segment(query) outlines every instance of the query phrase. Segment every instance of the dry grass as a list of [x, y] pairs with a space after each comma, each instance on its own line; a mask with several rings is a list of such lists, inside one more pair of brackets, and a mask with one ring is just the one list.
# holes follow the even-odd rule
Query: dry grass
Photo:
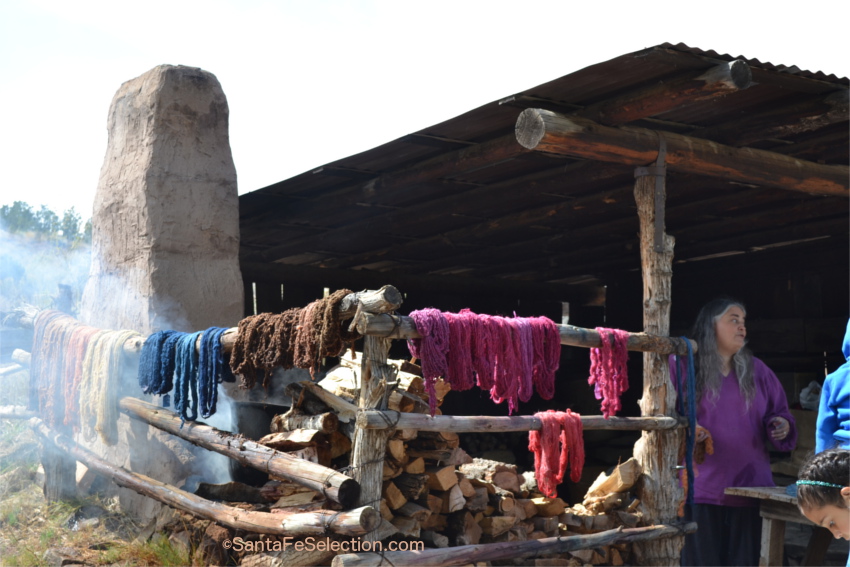
[[[75, 562], [86, 565], [157, 566], [181, 566], [190, 564], [190, 552], [159, 534], [149, 541], [135, 541], [140, 527], [118, 512], [116, 501], [90, 497], [79, 501], [48, 504], [42, 492], [36, 439], [23, 420], [0, 420], [0, 566], [47, 566], [49, 557], [44, 553], [61, 548], [62, 554], [72, 556]], [[75, 522], [83, 505], [102, 514], [97, 521]]]

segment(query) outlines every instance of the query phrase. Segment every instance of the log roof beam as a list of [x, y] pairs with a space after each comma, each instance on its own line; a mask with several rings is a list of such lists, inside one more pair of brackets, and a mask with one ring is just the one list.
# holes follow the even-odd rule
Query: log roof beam
[[753, 84], [750, 67], [745, 61], [737, 60], [718, 65], [698, 74], [691, 74], [660, 83], [585, 107], [574, 115], [611, 126], [625, 124], [637, 120], [662, 114], [698, 102], [744, 90]]
[[805, 132], [814, 131], [839, 122], [846, 122], [849, 116], [848, 109], [848, 90], [844, 89], [825, 96], [819, 96], [791, 106], [784, 105], [777, 108], [723, 124], [691, 131], [688, 135], [693, 137], [709, 139], [738, 147], [750, 145], [755, 142], [770, 139], [783, 139]]
[[623, 127], [617, 128], [605, 126], [587, 119], [571, 117], [540, 109], [527, 109], [521, 113], [516, 125], [516, 138], [523, 147], [537, 151], [599, 161], [641, 166], [653, 163], [658, 158], [660, 137], [666, 141], [666, 163], [670, 170], [686, 172], [743, 183], [784, 189], [819, 195], [849, 196], [848, 181], [850, 166], [824, 165], [797, 159], [773, 152], [749, 148], [736, 148], [697, 138], [641, 128]]

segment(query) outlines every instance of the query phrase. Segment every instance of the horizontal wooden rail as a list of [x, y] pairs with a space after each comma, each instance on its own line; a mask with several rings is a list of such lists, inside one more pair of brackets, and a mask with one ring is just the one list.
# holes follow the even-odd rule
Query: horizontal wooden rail
[[532, 558], [548, 554], [555, 554], [621, 543], [644, 541], [681, 536], [696, 531], [697, 523], [691, 522], [683, 525], [658, 525], [635, 528], [621, 528], [600, 532], [595, 534], [544, 538], [545, 539], [427, 549], [420, 551], [384, 551], [380, 553], [357, 553], [337, 555], [332, 561], [332, 567], [377, 567], [381, 565], [415, 565], [425, 567], [438, 567], [473, 564], [504, 559]]
[[345, 512], [323, 510], [271, 513], [244, 510], [208, 500], [141, 474], [130, 472], [122, 467], [111, 464], [76, 443], [68, 437], [50, 430], [41, 420], [34, 418], [30, 423], [34, 431], [40, 436], [99, 474], [111, 479], [117, 484], [170, 506], [231, 527], [251, 532], [281, 535], [319, 535], [331, 533], [353, 536], [362, 535], [376, 528], [380, 522], [380, 515], [373, 507], [367, 506]]
[[309, 461], [273, 449], [232, 433], [220, 430], [198, 422], [182, 422], [179, 416], [173, 412], [134, 398], [125, 397], [120, 400], [120, 410], [133, 418], [175, 435], [203, 448], [226, 455], [243, 464], [273, 475], [281, 477], [322, 493], [329, 499], [349, 508], [355, 504], [360, 494], [360, 485], [353, 479], [337, 471]]
[[[541, 430], [542, 422], [534, 416], [461, 416], [439, 415], [432, 417], [426, 414], [402, 413], [391, 411], [367, 410], [358, 413], [356, 422], [357, 426], [367, 429], [414, 429], [422, 431], [483, 432], [499, 432]], [[601, 416], [581, 416], [583, 430], [664, 430], [684, 427], [685, 423], [675, 418], [663, 416], [655, 417], [613, 417], [606, 419]]]
[[[356, 323], [357, 329], [360, 334], [402, 339], [421, 338], [411, 317], [386, 314], [363, 314]], [[627, 346], [629, 351], [650, 352], [661, 354], [672, 354], [687, 355], [687, 347], [684, 338], [658, 336], [645, 333], [630, 333]], [[570, 325], [558, 325], [562, 345], [596, 348], [601, 347], [601, 340], [598, 332], [592, 329], [581, 328]], [[697, 349], [695, 341], [688, 339], [695, 353]]]

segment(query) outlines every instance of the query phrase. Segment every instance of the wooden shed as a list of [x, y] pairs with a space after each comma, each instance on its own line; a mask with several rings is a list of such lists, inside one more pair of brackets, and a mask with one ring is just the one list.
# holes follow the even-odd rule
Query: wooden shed
[[[780, 375], [791, 402], [802, 386], [843, 362], [839, 345], [850, 306], [850, 210], [848, 202], [848, 79], [669, 43], [614, 58], [502, 99], [372, 149], [328, 164], [240, 197], [241, 263], [246, 292], [246, 312], [279, 311], [320, 297], [322, 288], [374, 288], [389, 282], [405, 293], [405, 311], [428, 306], [549, 317], [583, 327], [606, 326], [663, 335], [684, 335], [702, 303], [722, 293], [746, 302], [752, 349]], [[645, 354], [642, 414], [670, 413], [670, 394], [649, 404], [648, 389], [661, 378], [662, 357]], [[556, 404], [574, 403], [583, 364], [567, 354]], [[660, 468], [665, 457], [650, 432], [643, 456]], [[642, 394], [639, 373], [633, 372], [631, 408]], [[653, 477], [658, 484], [669, 480], [664, 473]]]

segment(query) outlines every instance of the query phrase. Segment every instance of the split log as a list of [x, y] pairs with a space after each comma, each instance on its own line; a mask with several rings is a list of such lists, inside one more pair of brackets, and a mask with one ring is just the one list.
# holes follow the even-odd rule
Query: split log
[[339, 426], [339, 420], [336, 414], [332, 412], [327, 412], [316, 415], [310, 415], [302, 413], [294, 409], [286, 413], [277, 415], [272, 419], [270, 429], [271, 433], [275, 433], [300, 429], [310, 429], [317, 430], [323, 433], [328, 434], [336, 432]]
[[516, 524], [516, 517], [504, 516], [492, 516], [483, 519], [479, 524], [482, 529], [482, 534], [494, 537], [498, 536], [506, 532]]
[[456, 475], [458, 479], [458, 486], [462, 493], [465, 498], [472, 498], [475, 494], [475, 488], [467, 477], [463, 475], [463, 473], [456, 471]]
[[426, 466], [426, 473], [428, 476], [428, 487], [433, 490], [446, 491], [457, 485], [458, 481], [454, 466]]
[[489, 494], [486, 488], [482, 487], [474, 487], [475, 495], [467, 499], [466, 509], [472, 512], [483, 512], [489, 504]]
[[460, 465], [472, 462], [474, 461], [460, 446], [450, 450], [426, 450], [410, 447], [407, 452], [408, 456], [415, 458], [418, 457], [436, 462], [443, 465]]
[[387, 503], [386, 498], [382, 498], [380, 502], [380, 512], [382, 517], [386, 520], [391, 520], [394, 516], [391, 509]]
[[480, 541], [483, 532], [479, 524], [468, 511], [458, 511], [448, 516], [446, 528], [446, 533], [452, 546], [460, 546], [477, 545]]
[[639, 478], [642, 472], [640, 465], [636, 459], [631, 458], [623, 463], [617, 465], [610, 475], [603, 472], [599, 476], [593, 483], [588, 490], [584, 499], [606, 496], [612, 493], [619, 493], [624, 492], [632, 488]]
[[489, 504], [495, 507], [501, 514], [506, 514], [512, 511], [516, 505], [515, 499], [512, 493], [503, 489], [496, 487], [496, 492], [489, 495]]
[[[846, 166], [818, 164], [772, 152], [753, 148], [736, 148], [701, 139], [664, 131], [667, 149], [666, 163], [670, 170], [709, 176], [740, 183], [771, 187], [820, 195], [848, 196], [848, 180], [850, 169]], [[658, 156], [659, 139], [657, 131], [640, 128], [615, 128], [603, 126], [590, 120], [567, 116], [543, 109], [527, 109], [520, 114], [516, 124], [516, 133], [518, 142], [528, 149], [606, 162], [643, 166], [654, 162]]]
[[559, 525], [559, 516], [553, 516], [545, 517], [537, 516], [532, 519], [534, 528], [535, 530], [544, 532], [548, 535], [552, 536], [557, 535]]
[[339, 431], [334, 431], [330, 436], [329, 440], [330, 446], [330, 456], [331, 460], [335, 459], [351, 451], [352, 447], [351, 440], [344, 434]]
[[429, 530], [422, 530], [420, 533], [420, 537], [427, 546], [433, 548], [444, 548], [449, 546], [449, 538], [446, 536], [435, 531]]
[[425, 460], [421, 457], [416, 457], [404, 465], [403, 469], [405, 473], [412, 474], [421, 474], [425, 472]]
[[565, 502], [562, 499], [558, 498], [551, 499], [546, 497], [538, 497], [532, 499], [532, 500], [537, 508], [537, 514], [540, 516], [559, 516], [564, 513], [566, 506]]
[[448, 520], [448, 516], [443, 514], [432, 514], [421, 526], [422, 529], [432, 530], [441, 532], [446, 530]]
[[409, 500], [415, 501], [420, 499], [422, 495], [427, 493], [428, 488], [429, 474], [412, 474], [404, 473], [393, 479], [393, 483], [397, 486], [399, 491]]
[[411, 518], [421, 523], [426, 521], [430, 517], [432, 513], [430, 509], [412, 502], [408, 502], [396, 510], [395, 511], [397, 515]]
[[372, 533], [373, 541], [381, 541], [385, 539], [398, 533], [398, 530], [395, 525], [392, 524], [390, 520], [382, 520], [378, 528]]
[[286, 393], [294, 400], [299, 400], [303, 392], [305, 392], [317, 400], [322, 402], [325, 406], [335, 411], [339, 420], [346, 423], [356, 418], [358, 410], [357, 406], [345, 400], [326, 391], [313, 382], [306, 381], [289, 384], [286, 388]]
[[524, 509], [524, 513], [526, 518], [532, 518], [538, 515], [537, 507], [532, 499], [516, 499], [516, 504]]
[[484, 546], [480, 545], [464, 545], [443, 549], [428, 549], [420, 551], [386, 551], [381, 554], [369, 553], [347, 554], [337, 555], [332, 562], [332, 567], [377, 567], [388, 562], [398, 565], [413, 564], [424, 567], [435, 567], [461, 565], [483, 561], [493, 561], [508, 558], [518, 559], [536, 557], [541, 555], [566, 553], [579, 549], [593, 548], [623, 542], [632, 542], [658, 539], [696, 532], [696, 522], [683, 525], [660, 525], [629, 529], [620, 529], [584, 536], [555, 537], [521, 542], [498, 543]]
[[[442, 512], [443, 500], [439, 495], [431, 493], [426, 493], [424, 500], [424, 502], [430, 510], [432, 514], [439, 514]], [[420, 502], [423, 502], [423, 500], [420, 499]]]
[[394, 525], [398, 533], [408, 537], [417, 538], [420, 536], [421, 526], [419, 522], [412, 518], [400, 516], [395, 516], [390, 522]]
[[300, 429], [279, 432], [267, 435], [258, 440], [258, 443], [282, 451], [294, 451], [309, 446], [328, 445], [328, 441], [324, 434], [318, 430]]
[[448, 514], [462, 510], [466, 504], [466, 500], [457, 484], [446, 491], [437, 493], [440, 497], [442, 501], [441, 510], [440, 510], [442, 514]]
[[121, 487], [130, 489], [170, 506], [236, 529], [242, 529], [250, 532], [283, 535], [321, 535], [329, 532], [353, 536], [363, 535], [378, 526], [381, 517], [373, 507], [363, 507], [345, 512], [327, 510], [315, 512], [297, 512], [289, 514], [276, 514], [243, 510], [207, 500], [156, 480], [127, 470], [104, 461], [66, 436], [52, 432], [41, 420], [34, 418], [30, 423], [36, 433], [59, 449], [86, 465], [90, 469], [112, 480]]
[[461, 465], [458, 470], [466, 477], [483, 480], [516, 494], [520, 492], [521, 477], [517, 474], [517, 465], [479, 458], [475, 458], [472, 463]]
[[184, 439], [196, 445], [228, 456], [244, 465], [253, 467], [269, 474], [295, 482], [321, 493], [331, 500], [347, 508], [354, 505], [360, 493], [360, 486], [356, 481], [332, 469], [276, 451], [240, 436], [196, 422], [183, 423], [178, 415], [173, 412], [133, 398], [125, 398], [120, 401], [121, 411], [134, 418]]
[[406, 504], [408, 500], [402, 493], [393, 481], [389, 481], [383, 486], [382, 496], [391, 510], [397, 510]]
[[405, 452], [405, 445], [403, 441], [395, 439], [390, 439], [387, 443], [387, 457], [392, 459], [400, 464], [404, 464], [407, 460]]
[[[384, 314], [378, 315], [366, 314], [357, 325], [357, 331], [364, 335], [386, 336], [390, 338], [401, 339], [421, 338], [412, 319], [406, 316]], [[674, 354], [687, 355], [687, 347], [683, 338], [655, 335], [644, 333], [629, 333], [627, 349], [631, 351], [652, 352], [665, 355]], [[576, 346], [590, 348], [597, 348], [601, 346], [601, 340], [598, 332], [592, 329], [581, 328], [570, 325], [558, 325], [562, 345]], [[690, 340], [693, 351], [697, 352], [697, 346], [694, 340]], [[650, 161], [654, 159], [654, 153]]]
[[[391, 427], [406, 429], [417, 429], [420, 433], [420, 438], [425, 431], [477, 432], [499, 432], [541, 430], [542, 424], [539, 419], [532, 416], [459, 416], [439, 415], [433, 417], [423, 414], [383, 412], [373, 410], [361, 412], [357, 417], [357, 426], [369, 429], [387, 429]], [[580, 416], [584, 430], [663, 430], [684, 427], [684, 422], [674, 417], [611, 417], [606, 419], [601, 416]], [[424, 456], [423, 451], [411, 452], [411, 456]]]

